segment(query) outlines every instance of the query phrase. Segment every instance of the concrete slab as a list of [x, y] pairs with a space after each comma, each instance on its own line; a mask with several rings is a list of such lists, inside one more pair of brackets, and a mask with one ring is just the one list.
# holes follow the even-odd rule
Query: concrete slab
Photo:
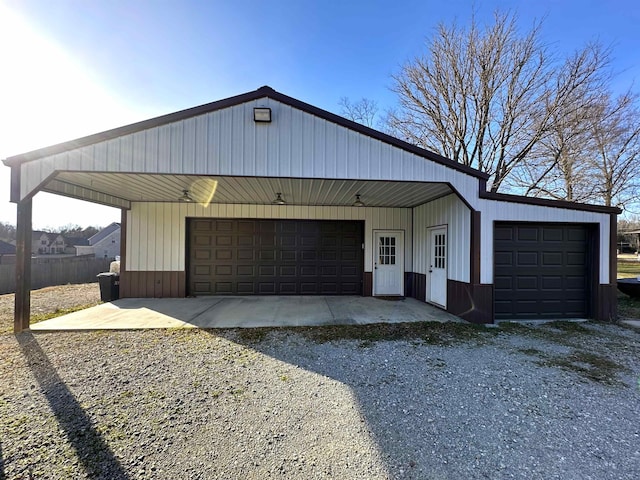
[[35, 331], [68, 330], [181, 328], [237, 328], [350, 324], [391, 323], [428, 321], [451, 322], [463, 322], [459, 318], [430, 305], [411, 298], [388, 300], [373, 297], [339, 296], [260, 296], [230, 297], [217, 296], [212, 297], [157, 299], [122, 299], [34, 324], [30, 328]]
[[636, 328], [640, 328], [640, 320], [625, 320], [621, 322], [623, 323]]

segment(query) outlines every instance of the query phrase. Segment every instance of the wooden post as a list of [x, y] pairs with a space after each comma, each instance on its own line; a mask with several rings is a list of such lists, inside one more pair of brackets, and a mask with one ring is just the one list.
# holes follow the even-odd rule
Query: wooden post
[[24, 330], [28, 330], [30, 322], [30, 302], [31, 280], [31, 257], [32, 235], [32, 201], [30, 197], [17, 203], [17, 227], [16, 258], [16, 266], [15, 270], [16, 280], [14, 321], [14, 333], [19, 333]]

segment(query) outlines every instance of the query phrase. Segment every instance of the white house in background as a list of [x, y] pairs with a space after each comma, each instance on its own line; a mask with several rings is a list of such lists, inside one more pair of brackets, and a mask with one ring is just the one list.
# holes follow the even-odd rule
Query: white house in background
[[121, 227], [119, 223], [113, 222], [91, 237], [90, 237], [88, 241], [96, 258], [107, 258], [111, 259], [120, 255], [121, 237]]
[[[5, 159], [11, 170], [11, 201], [18, 203], [19, 239], [30, 233], [31, 199], [40, 190], [122, 209], [123, 248], [119, 251], [119, 228], [91, 240], [97, 257], [121, 255], [120, 297], [178, 297], [208, 295], [321, 295], [410, 296], [435, 305], [472, 322], [490, 323], [497, 319], [616, 318], [616, 225], [619, 209], [487, 192], [488, 175], [265, 87], [255, 91]], [[16, 318], [28, 328], [28, 278], [16, 295]], [[18, 255], [18, 264], [24, 271], [29, 263]]]

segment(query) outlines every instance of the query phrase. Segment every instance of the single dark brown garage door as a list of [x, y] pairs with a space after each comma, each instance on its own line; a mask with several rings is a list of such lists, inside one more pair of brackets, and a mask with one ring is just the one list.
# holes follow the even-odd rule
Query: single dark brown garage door
[[576, 225], [529, 224], [496, 223], [494, 234], [494, 295], [496, 319], [537, 319], [586, 318], [590, 316], [590, 296], [593, 275], [596, 269], [591, 268], [592, 261], [591, 232], [590, 226]]
[[252, 219], [194, 219], [189, 219], [189, 251], [188, 255], [189, 295], [285, 295], [289, 294], [312, 295], [362, 295], [363, 257], [363, 222], [355, 221], [256, 220]]

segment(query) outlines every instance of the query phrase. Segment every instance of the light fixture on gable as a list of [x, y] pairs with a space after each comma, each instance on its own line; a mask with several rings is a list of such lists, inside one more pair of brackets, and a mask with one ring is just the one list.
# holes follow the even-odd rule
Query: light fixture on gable
[[286, 204], [285, 200], [282, 198], [282, 194], [279, 192], [278, 192], [276, 197], [273, 201], [272, 203], [276, 205], [282, 205]]
[[365, 206], [364, 202], [361, 201], [359, 192], [358, 194], [357, 192], [355, 201], [353, 204], [354, 207], [363, 207]]
[[192, 197], [190, 196], [189, 191], [188, 189], [184, 189], [182, 190], [183, 194], [178, 198], [178, 201], [183, 202], [190, 203], [194, 201]]
[[261, 123], [271, 123], [271, 109], [267, 107], [254, 107], [253, 112], [254, 122]]

